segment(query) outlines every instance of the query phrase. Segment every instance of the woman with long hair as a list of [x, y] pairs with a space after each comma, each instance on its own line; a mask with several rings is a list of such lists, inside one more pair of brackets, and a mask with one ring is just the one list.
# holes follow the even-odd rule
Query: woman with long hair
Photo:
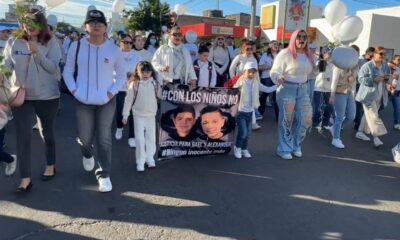
[[222, 36], [220, 36], [216, 38], [215, 45], [210, 49], [209, 60], [213, 62], [214, 63], [217, 74], [217, 82], [216, 87], [222, 87], [225, 82], [226, 82], [227, 78], [227, 72], [230, 60], [229, 53], [229, 52], [225, 44], [225, 38]]
[[61, 59], [61, 50], [55, 38], [51, 34], [47, 26], [47, 21], [44, 15], [36, 9], [29, 9], [25, 16], [26, 20], [22, 24], [24, 34], [20, 37], [9, 41], [5, 49], [5, 64], [8, 69], [12, 71], [12, 75], [10, 79], [11, 86], [25, 88], [26, 94], [24, 103], [19, 107], [12, 108], [16, 126], [17, 154], [19, 161], [19, 169], [22, 180], [17, 190], [20, 192], [27, 192], [32, 187], [31, 174], [31, 132], [34, 118], [36, 114], [42, 124], [42, 132], [46, 149], [46, 165], [42, 178], [43, 181], [51, 180], [55, 175], [56, 152], [54, 130], [54, 122], [58, 108], [60, 95], [58, 81], [60, 77], [59, 72], [59, 63]]
[[277, 100], [279, 108], [278, 133], [279, 141], [277, 149], [277, 153], [281, 158], [289, 160], [293, 158], [292, 154], [298, 157], [302, 157], [301, 143], [304, 139], [307, 131], [310, 127], [312, 123], [312, 108], [308, 92], [307, 75], [312, 71], [314, 64], [314, 60], [312, 52], [308, 49], [308, 36], [305, 30], [299, 29], [292, 33], [288, 48], [284, 49], [277, 55], [270, 73], [272, 81], [278, 85], [277, 91]]
[[[128, 81], [128, 76], [132, 74], [141, 58], [138, 54], [132, 51], [133, 39], [131, 35], [127, 34], [122, 34], [119, 43], [122, 54], [124, 58], [124, 67]], [[123, 120], [122, 112], [128, 86], [126, 82], [123, 88], [117, 93], [116, 98], [116, 121], [117, 127], [115, 137], [118, 140], [122, 139], [123, 135], [124, 123], [123, 125], [122, 118]], [[129, 125], [129, 132], [128, 145], [132, 148], [136, 146], [135, 141], [135, 136], [133, 118], [130, 114], [128, 119]]]
[[[270, 42], [269, 46], [266, 52], [262, 54], [262, 55], [259, 62], [259, 71], [261, 72], [260, 79], [261, 77], [260, 82], [265, 85], [269, 87], [275, 85], [272, 81], [270, 75], [270, 71], [272, 67], [274, 60], [279, 52], [279, 46], [278, 42], [274, 40]], [[278, 120], [278, 116], [279, 112], [278, 106], [276, 102], [276, 93], [275, 91], [271, 93], [270, 94], [264, 93], [261, 94], [260, 99], [260, 106], [258, 109], [260, 114], [263, 115], [265, 111], [266, 107], [266, 100], [269, 94], [270, 97], [270, 100], [272, 100], [275, 113], [276, 122]]]
[[155, 34], [154, 33], [150, 33], [147, 38], [144, 45], [144, 49], [148, 51], [151, 55], [152, 57], [158, 48], [159, 46], [159, 41], [157, 39]]
[[[373, 143], [375, 147], [379, 147], [383, 144], [379, 137], [388, 133], [382, 120], [379, 116], [378, 112], [382, 105], [384, 107], [387, 105], [388, 97], [386, 86], [390, 78], [395, 76], [390, 74], [390, 70], [385, 60], [386, 51], [384, 47], [378, 46], [380, 47], [375, 48], [374, 54], [372, 60], [364, 64], [361, 68], [358, 74], [358, 80], [361, 84], [356, 96], [356, 101], [362, 103], [364, 114], [359, 127], [357, 135], [366, 135], [363, 133], [370, 133], [373, 137]], [[365, 136], [365, 140], [369, 137]]]

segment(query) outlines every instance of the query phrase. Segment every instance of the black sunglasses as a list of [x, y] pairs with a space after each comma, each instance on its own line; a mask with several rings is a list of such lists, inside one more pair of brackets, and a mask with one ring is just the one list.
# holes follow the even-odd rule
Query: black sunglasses
[[181, 37], [182, 35], [182, 33], [178, 32], [176, 32], [171, 34], [175, 37]]
[[224, 38], [217, 38], [217, 40], [224, 40]]
[[381, 56], [385, 56], [387, 54], [384, 52], [379, 52], [378, 54]]
[[297, 35], [296, 39], [306, 39], [309, 37], [306, 35], [299, 35], [301, 34]]
[[133, 44], [133, 42], [131, 41], [121, 41], [122, 43], [127, 44]]

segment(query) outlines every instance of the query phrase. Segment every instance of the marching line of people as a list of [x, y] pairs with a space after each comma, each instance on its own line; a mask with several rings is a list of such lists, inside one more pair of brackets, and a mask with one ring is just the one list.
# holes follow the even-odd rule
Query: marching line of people
[[[234, 49], [231, 37], [218, 36], [213, 46], [201, 44], [195, 54], [184, 47], [182, 30], [176, 25], [169, 30], [168, 43], [159, 46], [155, 35], [149, 35], [145, 42], [141, 35], [133, 36], [123, 33], [119, 35], [118, 46], [106, 37], [107, 21], [102, 11], [88, 10], [84, 23], [87, 36], [80, 38], [73, 36], [60, 45], [48, 28], [45, 16], [34, 9], [28, 11], [28, 18], [41, 25], [40, 30], [23, 24], [25, 35], [16, 39], [6, 37], [4, 50], [5, 66], [13, 73], [9, 79], [0, 74], [0, 80], [11, 89], [26, 89], [25, 101], [21, 106], [9, 108], [8, 104], [2, 104], [0, 110], [1, 121], [0, 144], [4, 142], [5, 126], [12, 112], [16, 127], [16, 155], [10, 155], [1, 148], [0, 160], [6, 163], [6, 175], [13, 175], [18, 158], [21, 181], [17, 189], [18, 193], [26, 193], [32, 188], [31, 165], [31, 130], [37, 115], [46, 149], [46, 163], [41, 179], [46, 182], [56, 177], [56, 147], [57, 139], [54, 133], [56, 113], [59, 109], [61, 72], [66, 88], [74, 98], [78, 140], [81, 150], [83, 168], [89, 172], [94, 170], [100, 192], [112, 191], [111, 177], [113, 124], [114, 118], [117, 125], [114, 136], [117, 140], [122, 140], [124, 128], [127, 124], [129, 129], [128, 146], [135, 148], [136, 170], [140, 172], [155, 167], [157, 113], [161, 87], [168, 83], [207, 87], [230, 87], [239, 88], [240, 98], [236, 119], [237, 133], [233, 150], [234, 158], [251, 158], [249, 139], [251, 131], [261, 128], [256, 121], [263, 118], [268, 98], [274, 109], [278, 135], [277, 156], [287, 160], [303, 157], [301, 145], [310, 129], [315, 127], [319, 131], [326, 129], [332, 133], [332, 146], [341, 149], [345, 148], [340, 133], [354, 120], [356, 124], [356, 138], [366, 141], [371, 140], [366, 134], [372, 134], [374, 147], [379, 147], [383, 144], [379, 137], [388, 132], [379, 115], [379, 109], [387, 105], [389, 94], [393, 105], [394, 129], [400, 130], [400, 89], [399, 78], [400, 56], [396, 55], [388, 65], [385, 61], [386, 50], [382, 47], [367, 50], [364, 60], [352, 69], [340, 69], [331, 62], [332, 48], [320, 49], [321, 58], [316, 55], [316, 46], [310, 42], [306, 31], [299, 29], [292, 34], [287, 48], [281, 49], [277, 41], [272, 41], [266, 51], [258, 55], [255, 42], [243, 40], [239, 49]], [[400, 145], [392, 149], [395, 160], [400, 162]], [[358, 52], [358, 46], [352, 46]]]

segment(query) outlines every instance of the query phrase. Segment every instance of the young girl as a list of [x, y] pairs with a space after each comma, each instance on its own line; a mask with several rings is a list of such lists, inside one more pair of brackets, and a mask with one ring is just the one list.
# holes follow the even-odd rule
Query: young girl
[[237, 81], [234, 86], [240, 89], [240, 99], [238, 112], [237, 116], [237, 120], [238, 132], [234, 149], [234, 156], [239, 159], [243, 156], [246, 158], [251, 158], [251, 155], [247, 149], [248, 141], [252, 128], [252, 116], [254, 109], [259, 107], [260, 104], [259, 99], [259, 91], [270, 93], [276, 90], [276, 86], [268, 87], [261, 84], [257, 77], [257, 71], [258, 67], [256, 62], [247, 62], [243, 69], [244, 71], [242, 76]]
[[136, 156], [137, 172], [143, 172], [145, 164], [150, 168], [154, 168], [155, 164], [154, 155], [156, 151], [156, 125], [157, 101], [158, 83], [156, 80], [156, 73], [150, 62], [143, 61], [138, 63], [134, 73], [130, 80], [129, 86], [123, 109], [123, 123], [126, 124], [131, 109], [135, 124], [134, 128], [136, 136]]

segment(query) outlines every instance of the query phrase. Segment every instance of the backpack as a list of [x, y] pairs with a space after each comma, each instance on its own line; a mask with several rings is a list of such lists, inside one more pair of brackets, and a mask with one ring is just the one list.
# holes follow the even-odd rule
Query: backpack
[[[140, 81], [135, 81], [133, 82], [133, 86], [134, 96], [133, 101], [131, 106], [130, 108], [131, 110], [136, 101], [140, 85]], [[159, 100], [158, 93], [160, 88], [159, 83], [155, 80], [152, 81], [152, 82], [157, 100]]]

